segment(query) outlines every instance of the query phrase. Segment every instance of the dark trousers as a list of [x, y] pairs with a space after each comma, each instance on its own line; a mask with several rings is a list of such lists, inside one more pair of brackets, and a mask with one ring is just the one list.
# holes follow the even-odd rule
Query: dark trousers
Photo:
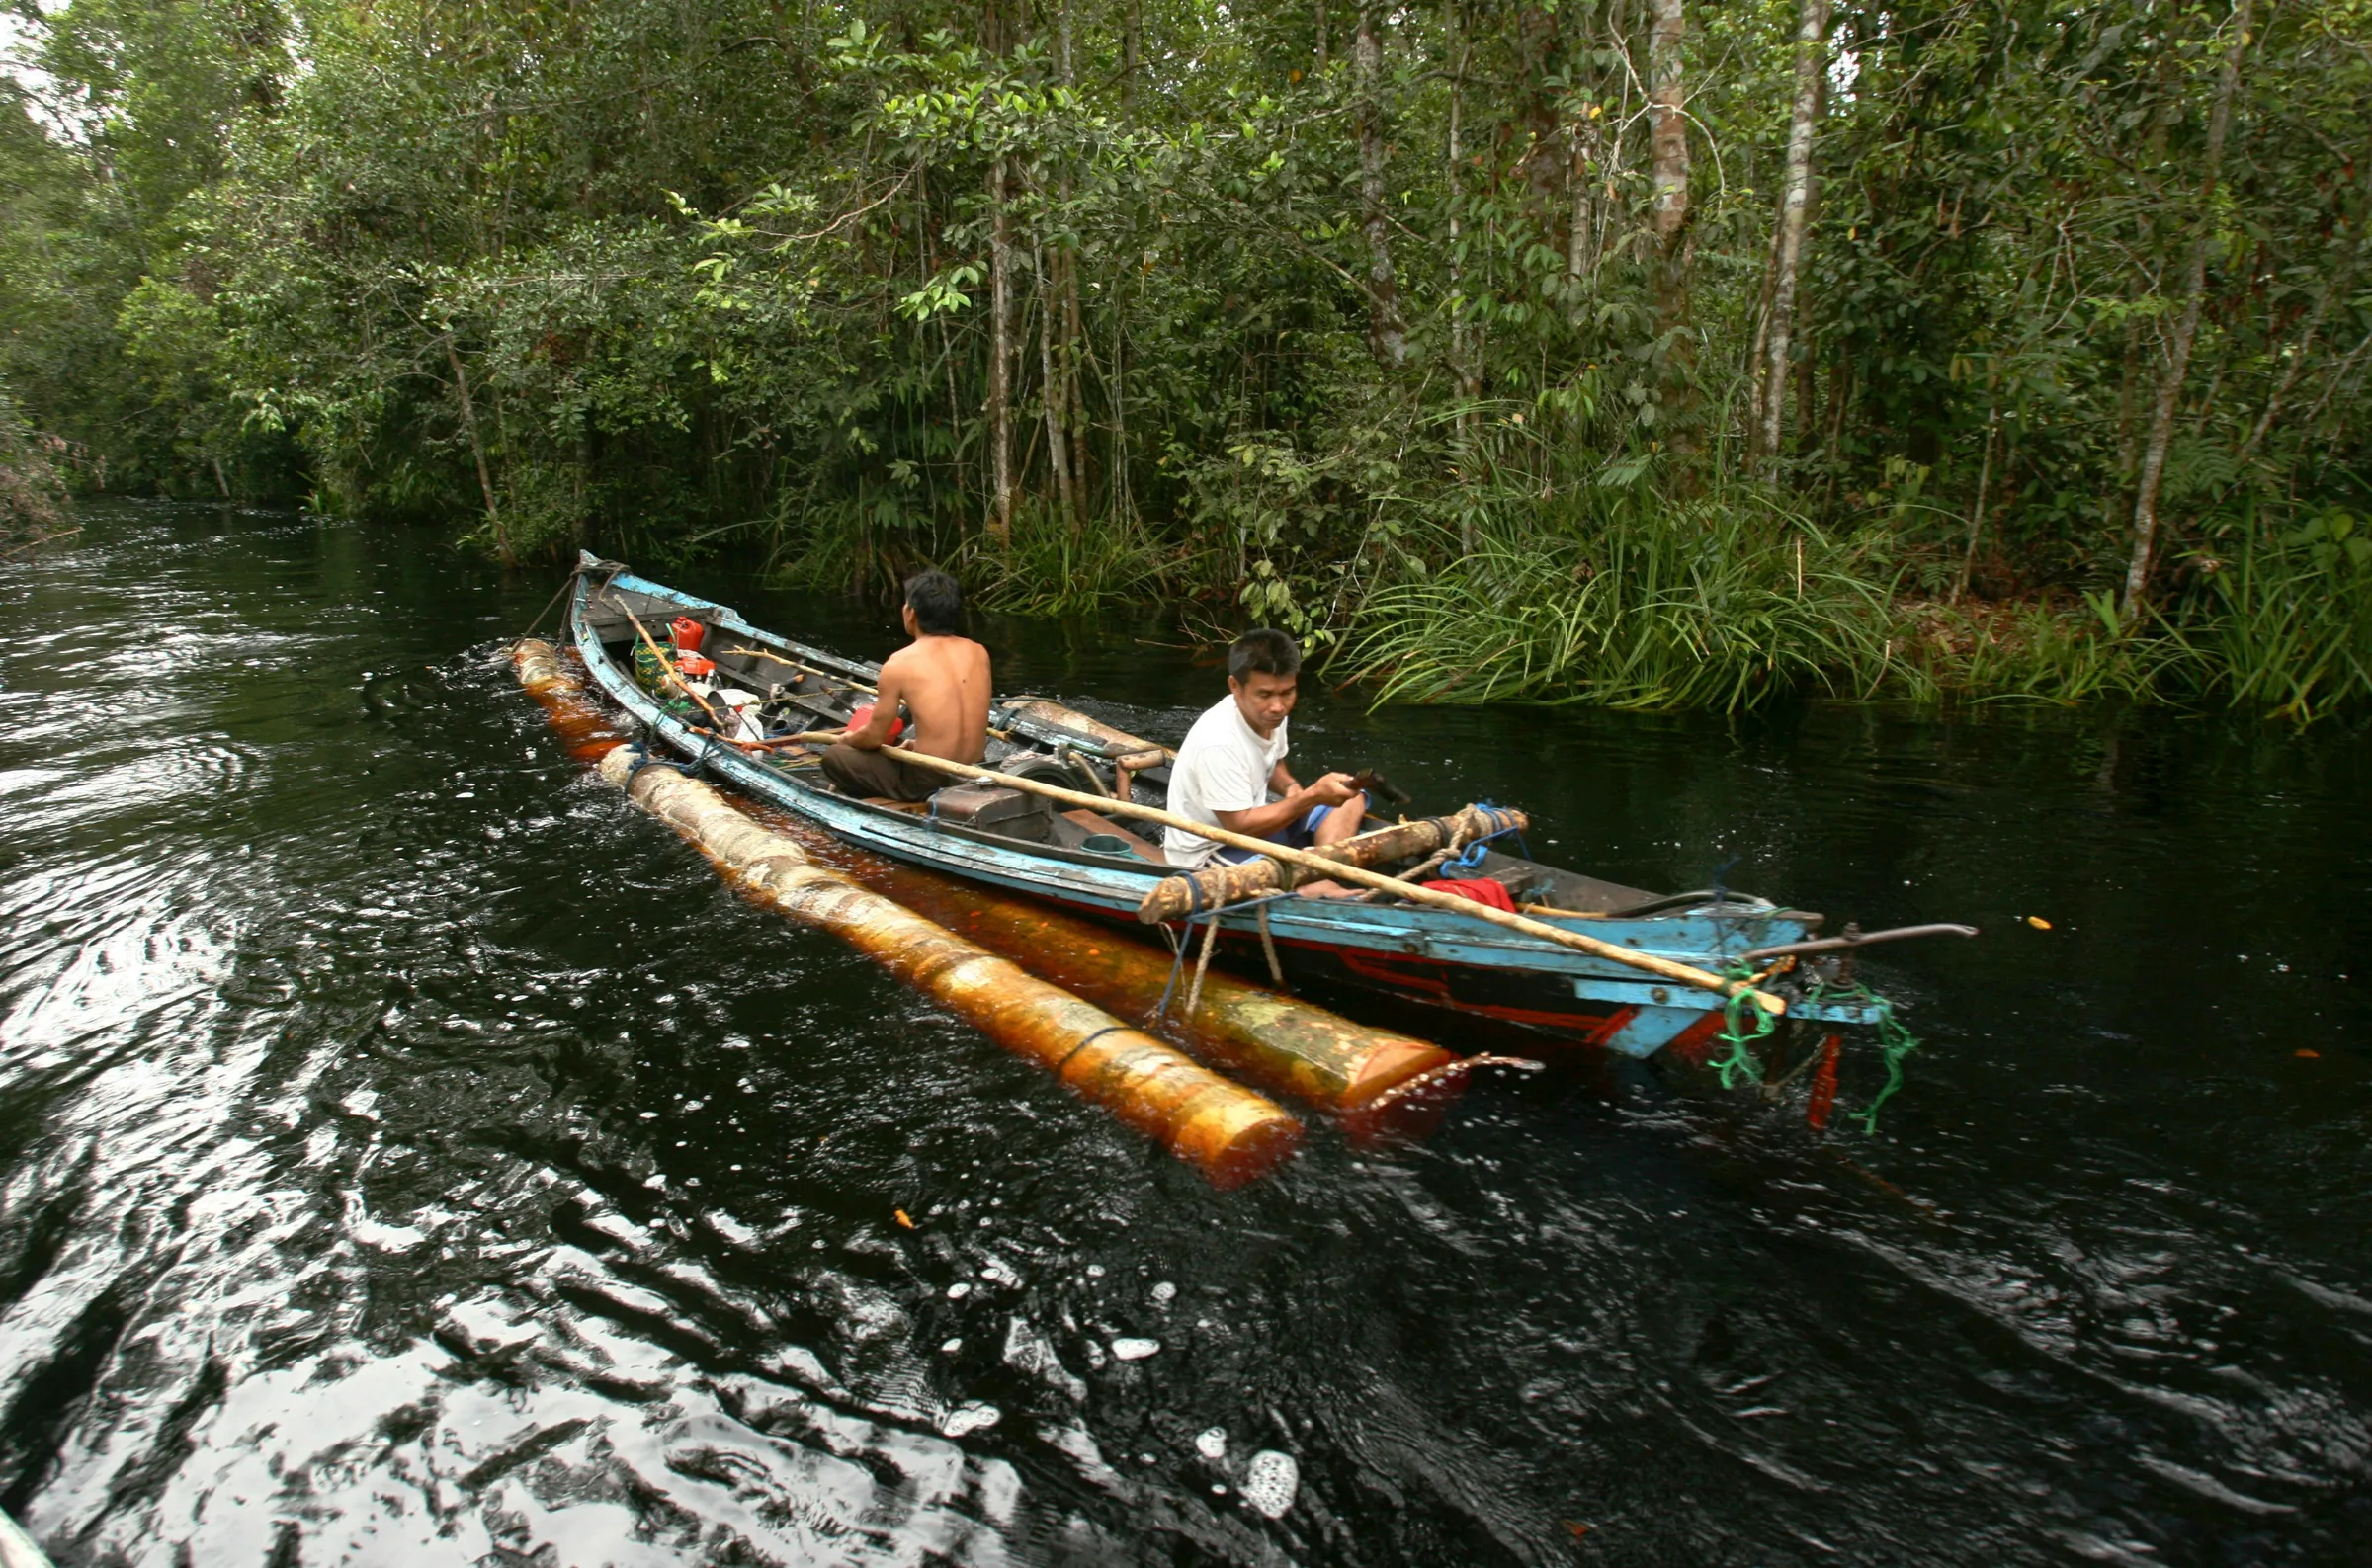
[[842, 793], [858, 797], [882, 797], [910, 802], [924, 801], [947, 782], [930, 769], [897, 761], [881, 750], [864, 750], [839, 741], [821, 756], [822, 771]]

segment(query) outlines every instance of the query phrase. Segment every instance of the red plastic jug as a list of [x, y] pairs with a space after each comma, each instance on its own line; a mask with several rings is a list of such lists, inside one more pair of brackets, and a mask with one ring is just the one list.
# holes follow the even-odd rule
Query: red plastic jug
[[[853, 710], [846, 727], [850, 731], [860, 730], [870, 723], [875, 711], [875, 703], [864, 703]], [[902, 734], [905, 726], [902, 718], [893, 718], [887, 740], [893, 743]]]
[[689, 618], [678, 618], [672, 621], [669, 628], [675, 646], [680, 652], [693, 653], [699, 652], [704, 644], [707, 626]]

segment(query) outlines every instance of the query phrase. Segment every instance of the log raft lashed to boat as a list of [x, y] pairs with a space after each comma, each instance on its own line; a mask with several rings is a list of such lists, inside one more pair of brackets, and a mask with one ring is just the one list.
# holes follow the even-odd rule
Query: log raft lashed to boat
[[[1904, 937], [1974, 930], [1956, 925], [1822, 937], [1823, 917], [1730, 889], [1658, 894], [1540, 863], [1506, 847], [1521, 838], [1522, 814], [1474, 805], [1444, 818], [1392, 824], [1333, 848], [1334, 878], [1362, 886], [1359, 897], [1294, 897], [1293, 884], [1329, 868], [1280, 850], [1249, 866], [1181, 875], [1151, 839], [1167, 791], [1169, 753], [1046, 698], [1011, 698], [993, 709], [985, 770], [930, 761], [956, 777], [923, 805], [846, 796], [829, 786], [805, 736], [838, 730], [872, 695], [877, 668], [757, 628], [732, 610], [585, 555], [570, 596], [570, 636], [591, 680], [659, 745], [745, 795], [796, 814], [848, 844], [988, 889], [1044, 900], [1092, 919], [1206, 946], [1248, 974], [1349, 984], [1426, 1007], [1495, 1020], [1640, 1058], [1662, 1052], [1699, 1062], [1726, 1048], [1734, 1067], [1760, 1076], [1739, 1038], [1780, 1012], [1803, 1025], [1894, 1028], [1891, 1005], [1850, 980], [1857, 948]], [[1422, 879], [1441, 874], [1498, 882], [1519, 915], [1423, 892]], [[688, 681], [648, 629], [688, 620], [704, 661]]]
[[593, 733], [598, 718], [580, 701], [582, 690], [549, 645], [527, 639], [513, 648], [514, 669], [581, 758], [598, 761], [600, 773], [638, 805], [677, 829], [750, 894], [801, 921], [836, 935], [1008, 1049], [1046, 1066], [1069, 1086], [1194, 1166], [1222, 1189], [1248, 1183], [1290, 1156], [1301, 1142], [1302, 1125], [1283, 1109], [1082, 1000], [894, 902], [811, 863], [801, 844], [752, 820], [709, 785], [670, 768], [650, 768], [641, 749]]

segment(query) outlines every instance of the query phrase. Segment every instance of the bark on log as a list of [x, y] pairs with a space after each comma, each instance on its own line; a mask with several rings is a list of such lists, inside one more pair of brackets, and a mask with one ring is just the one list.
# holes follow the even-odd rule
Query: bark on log
[[[1334, 1013], [1214, 968], [1208, 975], [1191, 1018], [1183, 1016], [1182, 995], [1170, 999], [1176, 1038], [1194, 1056], [1267, 1092], [1290, 1095], [1335, 1116], [1353, 1138], [1422, 1135], [1463, 1090], [1463, 1077], [1435, 1078], [1417, 1093], [1381, 1098], [1460, 1059], [1437, 1045], [1399, 1033], [1351, 1023]], [[813, 857], [854, 879], [1141, 1027], [1155, 1028], [1172, 968], [1171, 954], [1095, 924], [1036, 903], [989, 893], [934, 873], [854, 850], [804, 824], [788, 821], [782, 830], [806, 842]]]
[[[1288, 865], [1264, 856], [1244, 863], [1211, 866], [1190, 874], [1163, 879], [1142, 902], [1137, 918], [1149, 925], [1240, 902], [1320, 878], [1324, 873], [1314, 868]], [[1313, 857], [1347, 866], [1371, 867], [1455, 847], [1508, 827], [1521, 831], [1530, 824], [1522, 812], [1483, 810], [1471, 804], [1455, 815], [1397, 823], [1310, 853]]]

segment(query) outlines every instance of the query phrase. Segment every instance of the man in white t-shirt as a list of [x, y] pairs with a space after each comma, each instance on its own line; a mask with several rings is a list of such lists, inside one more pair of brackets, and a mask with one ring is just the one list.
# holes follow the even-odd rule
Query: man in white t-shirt
[[[1231, 646], [1228, 658], [1228, 696], [1200, 715], [1176, 753], [1168, 788], [1167, 809], [1184, 817], [1298, 848], [1338, 843], [1358, 832], [1368, 802], [1347, 774], [1328, 773], [1305, 788], [1286, 768], [1288, 718], [1297, 701], [1301, 655], [1295, 641], [1282, 631], [1263, 627], [1246, 633]], [[1242, 862], [1253, 855], [1173, 827], [1165, 830], [1163, 847], [1172, 865], [1197, 868], [1217, 859]]]

